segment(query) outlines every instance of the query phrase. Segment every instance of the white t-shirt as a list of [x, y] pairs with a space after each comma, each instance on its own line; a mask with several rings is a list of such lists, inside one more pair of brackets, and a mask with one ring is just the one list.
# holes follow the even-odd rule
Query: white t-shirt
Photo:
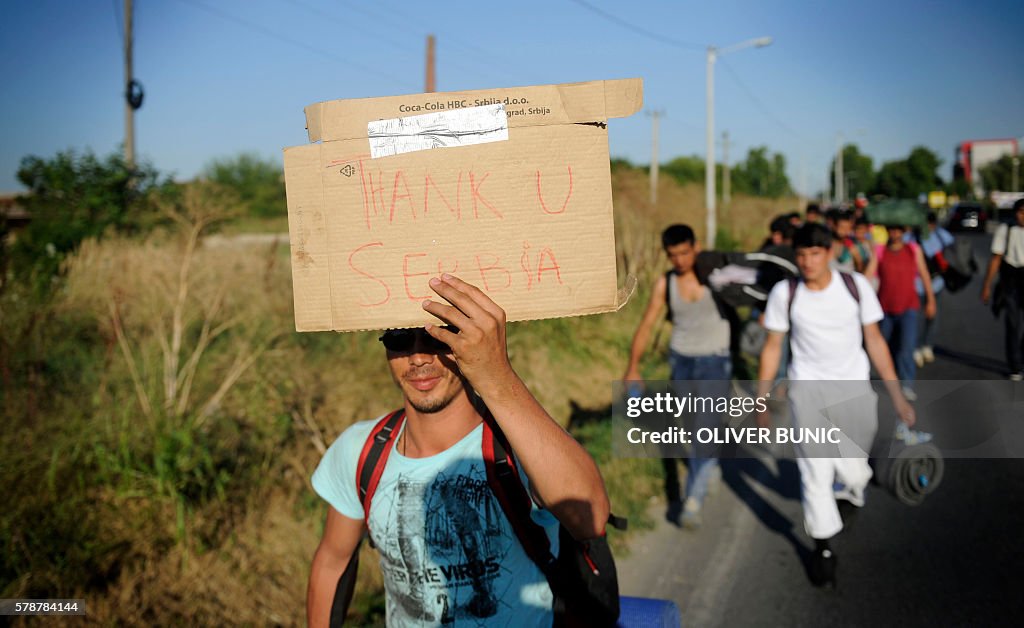
[[863, 325], [876, 323], [883, 318], [883, 313], [875, 292], [865, 277], [857, 272], [852, 274], [859, 292], [860, 300], [858, 304], [836, 271], [831, 271], [831, 280], [823, 290], [812, 291], [802, 282], [798, 283], [791, 314], [789, 310], [789, 281], [779, 281], [773, 288], [766, 304], [765, 327], [770, 331], [789, 332], [792, 362], [789, 368], [790, 380], [867, 380], [870, 376], [870, 363], [863, 347]]
[[[1004, 255], [1004, 260], [1010, 265], [1016, 268], [1024, 268], [1024, 228], [1014, 224], [1011, 230], [1009, 225], [1001, 224], [997, 229], [993, 237], [991, 248], [991, 253], [1000, 255]], [[1007, 240], [1007, 230], [1009, 229], [1009, 237]]]
[[[545, 577], [523, 550], [488, 483], [481, 449], [483, 430], [482, 424], [444, 452], [424, 458], [407, 458], [393, 447], [371, 503], [369, 529], [379, 554], [386, 592], [386, 617], [388, 626], [437, 626], [448, 623], [495, 626], [550, 626], [553, 620], [551, 590]], [[312, 477], [313, 489], [344, 516], [354, 519], [365, 518], [357, 493], [356, 470], [363, 445], [379, 418], [351, 425], [328, 449]], [[553, 555], [558, 553], [558, 522], [550, 512], [534, 507], [532, 519], [547, 531]]]

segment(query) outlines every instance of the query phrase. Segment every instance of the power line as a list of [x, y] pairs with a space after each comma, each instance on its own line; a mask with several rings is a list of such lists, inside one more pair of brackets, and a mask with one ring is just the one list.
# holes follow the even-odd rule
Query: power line
[[625, 21], [583, 0], [571, 0], [571, 1], [592, 12], [626, 29], [662, 43], [670, 45], [687, 50], [705, 50], [706, 46], [700, 44], [673, 39], [648, 30]]
[[[395, 15], [401, 15], [405, 18], [401, 22], [407, 24], [415, 24], [423, 21], [419, 15], [411, 17], [406, 13], [400, 11], [397, 7], [384, 5], [380, 2], [374, 3], [379, 6], [383, 5], [387, 12], [375, 11], [368, 11], [366, 6], [362, 6], [352, 2], [345, 3], [351, 8], [376, 19], [389, 19], [393, 20]], [[505, 63], [511, 63], [510, 59], [473, 45], [451, 36], [447, 33], [442, 32], [445, 41], [474, 54], [478, 56], [490, 57], [491, 59]]]
[[284, 0], [287, 2], [335, 23], [350, 27], [359, 33], [372, 35], [375, 42], [379, 40], [387, 43], [397, 49], [411, 54], [418, 55], [419, 51], [413, 49], [404, 42], [400, 42], [380, 32], [365, 28], [365, 26], [361, 24], [357, 26], [353, 24], [351, 20], [345, 20], [345, 19], [298, 0]]
[[727, 71], [731, 77], [761, 111], [767, 117], [777, 124], [781, 128], [798, 139], [804, 139], [801, 135], [790, 127], [777, 116], [767, 108], [761, 100], [741, 81], [737, 73], [719, 56], [718, 61]]
[[209, 6], [196, 0], [178, 0], [213, 14], [225, 20], [230, 21], [271, 38], [293, 45], [335, 61], [341, 62], [347, 67], [352, 67], [373, 75], [388, 79], [401, 86], [405, 89], [410, 89], [411, 84], [398, 77], [361, 64], [349, 58], [341, 57], [331, 52], [304, 42], [281, 35], [258, 24], [227, 13], [217, 8]]
[[[343, 2], [347, 9], [360, 13], [376, 21], [386, 20], [390, 22], [397, 22], [403, 24], [418, 24], [423, 22], [423, 18], [419, 16], [412, 17], [402, 12], [396, 7], [385, 7], [384, 12], [378, 8], [370, 9], [371, 5], [363, 5], [352, 2]], [[504, 64], [513, 63], [508, 59], [459, 40], [442, 31], [431, 29], [438, 34], [441, 41], [472, 53], [473, 54], [465, 59], [484, 65], [478, 58], [483, 57], [489, 57]], [[446, 61], [448, 65], [479, 73], [481, 70], [474, 70], [456, 62]], [[494, 65], [487, 65], [488, 77], [493, 75]], [[402, 16], [402, 20], [396, 20], [395, 16]], [[406, 28], [406, 32], [413, 32], [413, 29]], [[420, 37], [419, 32], [415, 36]]]

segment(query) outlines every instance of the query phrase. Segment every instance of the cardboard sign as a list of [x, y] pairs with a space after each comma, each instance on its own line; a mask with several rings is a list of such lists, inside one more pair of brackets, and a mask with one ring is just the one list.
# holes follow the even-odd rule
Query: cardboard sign
[[284, 149], [296, 324], [297, 331], [346, 331], [420, 326], [438, 320], [420, 308], [424, 298], [439, 298], [428, 286], [429, 279], [447, 271], [483, 289], [513, 321], [606, 312], [619, 308], [606, 121], [635, 113], [642, 104], [640, 79], [323, 102], [305, 109], [311, 145]]

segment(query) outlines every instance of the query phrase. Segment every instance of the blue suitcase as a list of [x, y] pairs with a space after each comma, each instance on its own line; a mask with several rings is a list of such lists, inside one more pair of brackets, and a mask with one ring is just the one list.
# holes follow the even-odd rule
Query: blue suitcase
[[617, 624], [617, 628], [679, 628], [681, 624], [681, 617], [679, 607], [672, 601], [659, 599], [621, 596], [620, 601], [620, 616]]

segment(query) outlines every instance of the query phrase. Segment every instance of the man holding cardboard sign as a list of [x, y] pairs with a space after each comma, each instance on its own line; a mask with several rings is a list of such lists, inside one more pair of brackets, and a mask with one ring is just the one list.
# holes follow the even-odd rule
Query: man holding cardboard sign
[[[379, 419], [352, 425], [329, 449], [313, 477], [314, 489], [332, 505], [312, 567], [308, 599], [310, 625], [323, 625], [337, 616], [334, 592], [345, 592], [360, 539], [366, 529], [380, 550], [389, 624], [444, 624], [462, 620], [491, 625], [548, 625], [571, 616], [579, 625], [612, 625], [619, 609], [615, 568], [602, 533], [610, 514], [604, 486], [594, 461], [541, 407], [509, 365], [505, 342], [505, 322], [615, 311], [628, 297], [629, 288], [618, 291], [606, 121], [635, 113], [642, 103], [640, 79], [617, 80], [321, 102], [305, 108], [310, 144], [284, 149], [296, 331], [391, 329], [382, 336], [392, 374], [405, 396], [403, 408]], [[430, 300], [436, 293], [449, 304]]]
[[[480, 289], [446, 273], [429, 281], [430, 288], [450, 304], [425, 299], [420, 307], [450, 325], [388, 331], [382, 337], [391, 373], [404, 395], [404, 419], [393, 433], [379, 429], [384, 421], [374, 420], [354, 424], [330, 447], [313, 476], [313, 487], [331, 505], [322, 539], [312, 562], [307, 605], [310, 626], [327, 626], [336, 588], [367, 527], [380, 554], [387, 595], [387, 620], [390, 625], [451, 623], [458, 620], [487, 621], [488, 625], [551, 625], [553, 596], [547, 579], [520, 541], [522, 522], [509, 520], [492, 478], [494, 463], [485, 463], [490, 429], [505, 435], [500, 441], [515, 453], [519, 475], [532, 498], [528, 514], [554, 548], [559, 542], [559, 522], [576, 540], [602, 537], [609, 514], [608, 500], [599, 471], [588, 453], [549, 416], [511, 367], [505, 344], [505, 312]], [[366, 496], [358, 477], [375, 433], [393, 442]]]

